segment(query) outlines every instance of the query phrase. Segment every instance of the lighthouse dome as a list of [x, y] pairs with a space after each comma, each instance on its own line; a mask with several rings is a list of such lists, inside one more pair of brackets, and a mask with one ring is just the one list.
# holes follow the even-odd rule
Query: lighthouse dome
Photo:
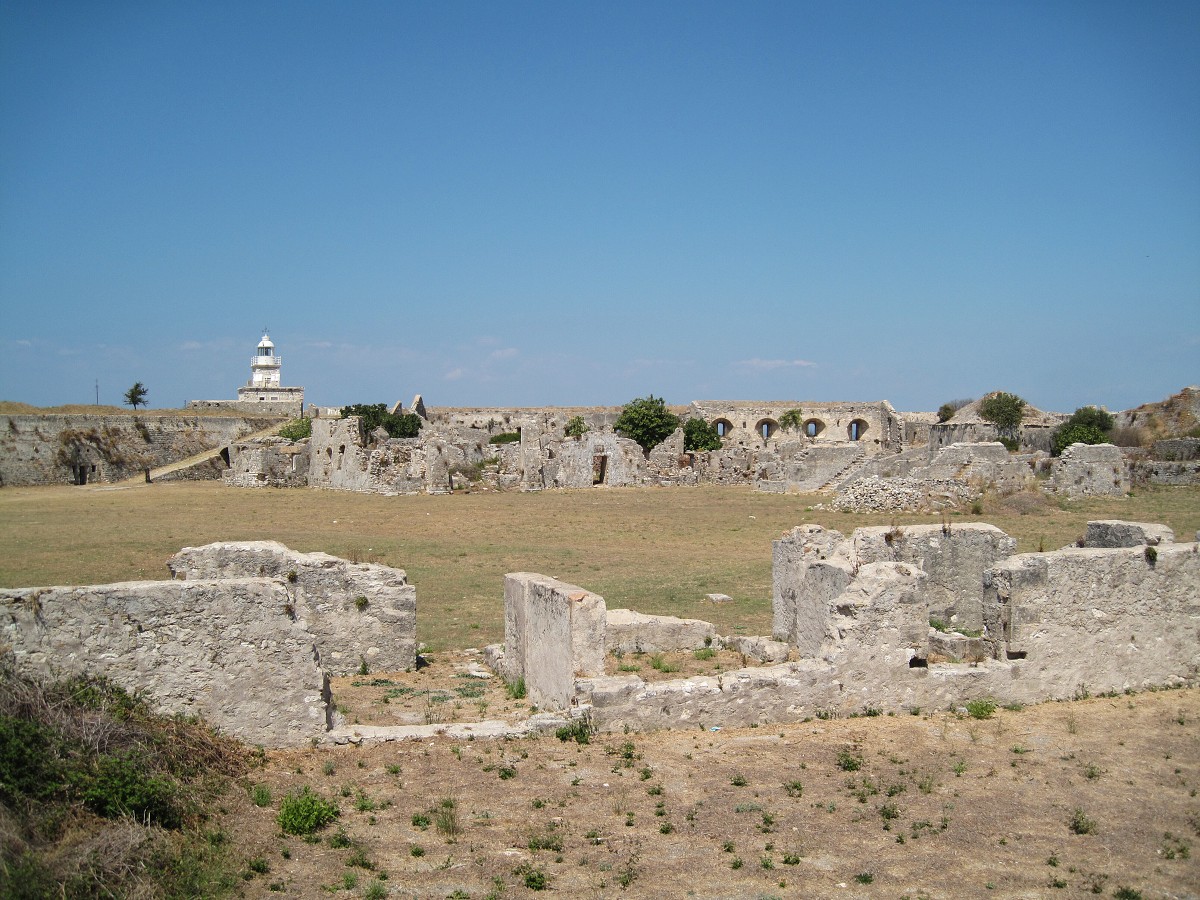
[[[270, 339], [268, 334], [264, 333], [262, 338], [258, 345], [259, 350], [267, 349], [268, 350], [273, 350], [275, 345], [273, 343]], [[262, 355], [271, 355], [269, 354], [259, 354]]]

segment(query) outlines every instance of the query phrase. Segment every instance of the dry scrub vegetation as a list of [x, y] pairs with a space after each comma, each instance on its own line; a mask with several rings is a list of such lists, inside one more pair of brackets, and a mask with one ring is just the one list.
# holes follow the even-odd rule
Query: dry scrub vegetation
[[[6, 890], [13, 896], [62, 896], [56, 891], [17, 893], [28, 846], [47, 828], [78, 837], [51, 859], [85, 865], [92, 847], [133, 848], [127, 858], [110, 849], [117, 896], [521, 898], [549, 890], [566, 897], [1083, 897], [1190, 897], [1200, 892], [1200, 691], [1189, 689], [1085, 699], [1021, 709], [926, 710], [915, 716], [865, 716], [736, 729], [592, 735], [588, 744], [546, 736], [517, 740], [431, 741], [239, 754], [237, 763], [200, 780], [178, 828], [156, 830], [156, 856], [128, 815], [110, 830], [70, 830], [99, 820], [78, 796], [53, 823], [30, 823], [6, 795], [0, 819]], [[411, 673], [373, 673], [335, 681], [335, 699], [349, 720], [375, 724], [525, 717], [531, 709], [494, 680], [469, 677], [470, 648], [502, 638], [502, 573], [517, 570], [541, 571], [599, 592], [611, 605], [714, 620], [722, 633], [768, 633], [770, 617], [770, 541], [792, 526], [812, 520], [847, 533], [858, 525], [938, 521], [934, 518], [805, 512], [818, 498], [759, 494], [727, 487], [388, 498], [301, 490], [233, 490], [216, 484], [0, 490], [0, 585], [17, 586], [166, 577], [165, 559], [182, 546], [232, 539], [277, 539], [292, 547], [403, 566], [418, 589], [418, 638], [430, 645], [428, 666]], [[983, 519], [1015, 535], [1022, 551], [1058, 548], [1080, 535], [1088, 518], [1164, 521], [1186, 540], [1200, 527], [1200, 490], [1148, 489], [1127, 500], [1060, 504], [1035, 497], [986, 501], [982, 516], [951, 516], [950, 524]], [[613, 659], [648, 676], [675, 665], [684, 673], [741, 664], [728, 654], [685, 655]], [[183, 890], [142, 877], [155, 859], [188, 860]], [[10, 726], [16, 738], [0, 746], [0, 765], [30, 759], [5, 753], [28, 746], [24, 726]], [[702, 601], [707, 592], [729, 593], [735, 602], [714, 606]], [[143, 735], [171, 734], [178, 725], [144, 726]], [[103, 768], [92, 756], [82, 782]], [[0, 711], [20, 719], [20, 704]]]

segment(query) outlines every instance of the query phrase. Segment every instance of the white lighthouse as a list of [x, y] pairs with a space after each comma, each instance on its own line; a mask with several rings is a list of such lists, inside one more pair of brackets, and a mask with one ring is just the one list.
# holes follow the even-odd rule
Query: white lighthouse
[[268, 334], [264, 332], [263, 336], [257, 347], [255, 356], [251, 359], [251, 378], [249, 386], [253, 388], [276, 388], [280, 387], [281, 357], [275, 355], [275, 347]]
[[280, 413], [298, 416], [303, 408], [304, 388], [281, 386], [281, 371], [282, 357], [276, 354], [276, 347], [265, 330], [251, 360], [251, 376], [249, 382], [238, 389], [238, 403], [250, 405], [264, 413]]

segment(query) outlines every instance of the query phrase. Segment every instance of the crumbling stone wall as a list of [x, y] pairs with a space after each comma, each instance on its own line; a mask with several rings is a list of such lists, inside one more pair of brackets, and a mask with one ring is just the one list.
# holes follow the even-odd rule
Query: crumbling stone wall
[[648, 615], [625, 609], [610, 609], [606, 614], [604, 639], [606, 652], [643, 653], [698, 649], [711, 646], [719, 640], [714, 625], [706, 621], [665, 616]]
[[578, 587], [535, 573], [512, 573], [505, 576], [505, 639], [502, 669], [505, 678], [511, 682], [523, 679], [530, 701], [542, 707], [562, 710], [570, 707], [574, 699], [576, 678], [604, 674], [606, 606], [602, 597]]
[[280, 579], [285, 588], [291, 613], [311, 634], [319, 650], [323, 667], [335, 675], [355, 674], [364, 662], [374, 671], [410, 670], [415, 664], [416, 593], [403, 570], [377, 564], [352, 562], [323, 553], [298, 553], [273, 540], [247, 542], [224, 542], [183, 549], [168, 561], [168, 567], [176, 578], [193, 579], [264, 577]]
[[1126, 496], [1130, 489], [1129, 468], [1119, 448], [1109, 444], [1090, 445], [1072, 444], [1064, 450], [1054, 464], [1050, 481], [1045, 486], [1045, 490], [1070, 498], [1089, 496]]
[[226, 484], [238, 487], [299, 487], [308, 485], [309, 454], [307, 441], [294, 442], [278, 437], [267, 437], [248, 442], [236, 442], [229, 447], [230, 465], [222, 474]]
[[1165, 543], [1173, 543], [1175, 539], [1173, 530], [1166, 526], [1154, 523], [1141, 523], [1118, 520], [1097, 520], [1087, 522], [1084, 545], [1093, 548], [1114, 548], [1121, 547], [1154, 546]]
[[[944, 707], [987, 696], [999, 702], [1032, 702], [1102, 692], [1193, 682], [1200, 676], [1200, 544], [1108, 549], [1073, 549], [1008, 557], [982, 573], [984, 633], [981, 639], [934, 632], [927, 624], [929, 578], [917, 566], [902, 562], [863, 562], [850, 558], [851, 541], [816, 526], [804, 526], [776, 546], [776, 576], [791, 571], [794, 595], [787, 604], [784, 627], [803, 640], [799, 662], [650, 684], [635, 676], [604, 676], [577, 680], [578, 704], [600, 730], [759, 724], [774, 721], [794, 721], [819, 714]], [[973, 661], [935, 661], [937, 649], [947, 656], [964, 645], [980, 650]]]
[[322, 669], [311, 630], [288, 611], [291, 599], [284, 585], [264, 577], [228, 580], [132, 582], [84, 587], [55, 587], [0, 590], [1, 633], [21, 670], [55, 679], [87, 672], [107, 677], [131, 692], [143, 692], [162, 713], [204, 716], [205, 721], [247, 742], [276, 746], [300, 745], [324, 734], [336, 718], [330, 707], [328, 677]]
[[1071, 548], [1049, 553], [1017, 555], [997, 565], [991, 574], [984, 603], [986, 635], [996, 658], [1014, 661], [1014, 674], [1043, 698], [1063, 698], [1082, 692], [1122, 691], [1175, 682], [1200, 675], [1200, 637], [1196, 625], [1200, 618], [1200, 544], [1188, 543], [1113, 549]]
[[905, 562], [920, 568], [926, 576], [922, 588], [926, 610], [926, 622], [936, 619], [958, 630], [976, 632], [983, 628], [982, 605], [986, 573], [996, 564], [1016, 552], [1016, 541], [996, 527], [985, 523], [954, 524], [949, 525], [874, 526], [855, 529], [852, 536], [852, 555], [859, 565], [881, 561]]
[[[152, 415], [27, 415], [0, 415], [0, 485], [66, 484], [119, 481], [139, 474], [145, 469], [166, 465], [207, 450], [214, 450], [244, 435], [267, 428], [280, 420], [267, 417], [170, 416]], [[220, 477], [220, 470], [213, 469], [213, 477]]]

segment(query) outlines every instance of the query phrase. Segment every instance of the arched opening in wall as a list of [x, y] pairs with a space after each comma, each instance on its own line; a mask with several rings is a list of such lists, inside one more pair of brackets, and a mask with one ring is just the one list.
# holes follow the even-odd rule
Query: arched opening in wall
[[765, 441], [777, 433], [779, 426], [777, 422], [768, 418], [759, 421], [756, 425], [755, 429]]
[[848, 436], [851, 441], [860, 441], [868, 428], [868, 423], [861, 419], [855, 419], [848, 425]]
[[809, 438], [815, 438], [825, 430], [825, 423], [818, 419], [810, 418], [804, 422], [803, 429], [805, 436]]
[[727, 437], [733, 426], [727, 419], [721, 418], [717, 418], [712, 424], [718, 436], [723, 439]]
[[231, 465], [230, 455], [228, 447], [224, 447], [220, 450], [219, 455], [228, 469]]

